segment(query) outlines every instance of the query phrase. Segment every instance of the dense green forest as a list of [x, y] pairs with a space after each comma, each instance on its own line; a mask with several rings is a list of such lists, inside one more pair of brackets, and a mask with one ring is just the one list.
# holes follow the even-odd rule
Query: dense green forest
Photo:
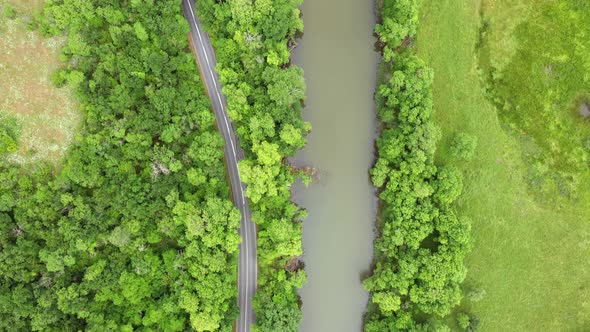
[[290, 48], [294, 46], [296, 35], [302, 31], [303, 25], [298, 8], [300, 0], [280, 1], [276, 0], [256, 1], [231, 0], [226, 1], [202, 0], [197, 2], [197, 7], [214, 44], [218, 61], [217, 69], [220, 74], [228, 104], [228, 112], [235, 123], [241, 146], [245, 151], [245, 159], [240, 164], [242, 179], [248, 186], [246, 193], [250, 200], [254, 220], [258, 227], [258, 238], [259, 286], [254, 302], [256, 317], [255, 331], [298, 331], [301, 315], [297, 290], [303, 284], [305, 276], [298, 258], [302, 253], [301, 242], [301, 221], [306, 212], [291, 202], [290, 187], [298, 175], [286, 161], [286, 157], [291, 156], [306, 143], [304, 137], [311, 127], [301, 119], [301, 112], [305, 91], [302, 69], [290, 64]]
[[[190, 329], [201, 331], [231, 331], [237, 313], [236, 290], [239, 213], [230, 202], [223, 158], [223, 140], [216, 131], [208, 99], [198, 78], [195, 61], [188, 49], [187, 35], [188, 27], [181, 14], [180, 0], [49, 0], [38, 26], [45, 35], [67, 34], [67, 42], [62, 51], [64, 69], [54, 74], [52, 79], [56, 85], [68, 84], [76, 89], [84, 122], [61, 167], [57, 168], [41, 162], [22, 165], [11, 164], [3, 157], [16, 149], [18, 132], [1, 127], [0, 193], [0, 331], [128, 331], [139, 330], [182, 331]], [[260, 145], [259, 151], [272, 154], [274, 146]], [[286, 128], [281, 134], [289, 140], [291, 132]], [[263, 170], [273, 170], [275, 160]], [[279, 237], [282, 233], [276, 229], [272, 235]]]
[[[460, 286], [466, 275], [463, 260], [470, 247], [470, 224], [468, 220], [457, 217], [453, 211], [453, 203], [462, 192], [462, 177], [457, 169], [436, 164], [434, 158], [437, 143], [440, 133], [433, 123], [432, 116], [433, 105], [432, 94], [433, 71], [419, 58], [415, 55], [412, 46], [418, 23], [421, 0], [385, 0], [380, 10], [381, 20], [376, 28], [383, 57], [380, 67], [379, 85], [376, 93], [378, 117], [382, 124], [383, 129], [377, 142], [378, 158], [371, 172], [374, 185], [379, 188], [382, 205], [377, 238], [375, 242], [375, 267], [371, 276], [364, 281], [364, 285], [371, 295], [371, 302], [365, 324], [365, 330], [371, 332], [424, 329], [442, 331], [450, 329], [441, 320], [460, 302], [462, 295]], [[458, 156], [469, 157], [474, 141], [464, 137], [457, 140], [455, 151]], [[467, 315], [461, 323], [467, 327], [472, 323]]]

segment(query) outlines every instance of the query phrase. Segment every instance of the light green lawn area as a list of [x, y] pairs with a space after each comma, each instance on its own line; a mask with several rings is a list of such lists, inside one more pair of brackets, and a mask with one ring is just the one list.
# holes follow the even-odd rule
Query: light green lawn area
[[56, 89], [50, 81], [50, 74], [63, 65], [59, 60], [59, 51], [64, 41], [60, 38], [43, 38], [37, 32], [28, 30], [26, 22], [31, 20], [31, 13], [41, 11], [43, 1], [35, 0], [0, 0], [0, 6], [5, 10], [11, 4], [17, 11], [17, 19], [8, 19], [2, 10], [0, 14], [0, 83], [2, 94], [0, 98], [0, 116], [16, 118], [21, 128], [17, 152], [6, 156], [12, 161], [22, 163], [44, 160], [58, 164], [72, 140], [81, 120], [72, 91], [67, 88]]
[[[516, 136], [513, 130], [507, 131], [494, 107], [486, 98], [478, 69], [479, 62], [476, 47], [479, 38], [480, 16], [480, 2], [470, 0], [426, 0], [416, 45], [419, 55], [431, 65], [435, 72], [434, 92], [435, 120], [443, 135], [438, 152], [438, 162], [457, 165], [464, 173], [464, 192], [458, 201], [456, 208], [459, 215], [472, 219], [473, 249], [466, 262], [468, 274], [465, 284], [466, 294], [473, 289], [484, 289], [485, 295], [480, 301], [471, 301], [467, 295], [458, 311], [474, 313], [480, 320], [480, 331], [590, 331], [590, 188], [587, 175], [581, 174], [577, 199], [562, 199], [550, 202], [540, 200], [529, 184], [529, 161], [523, 154], [523, 132]], [[463, 132], [476, 136], [479, 142], [474, 159], [470, 162], [453, 160], [449, 156], [449, 143], [457, 132]], [[507, 34], [497, 33], [505, 47], [496, 47], [495, 57], [512, 57], [518, 43]], [[509, 2], [524, 11], [521, 1], [494, 1], [495, 7]], [[509, 60], [498, 60], [499, 66], [510, 67]], [[506, 10], [496, 7], [501, 22]], [[523, 15], [514, 15], [524, 20]]]

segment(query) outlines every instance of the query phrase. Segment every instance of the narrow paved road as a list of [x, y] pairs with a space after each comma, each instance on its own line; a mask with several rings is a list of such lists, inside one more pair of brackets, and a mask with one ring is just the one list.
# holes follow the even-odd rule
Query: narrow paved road
[[190, 26], [190, 35], [193, 43], [194, 51], [197, 56], [200, 70], [210, 98], [216, 118], [218, 127], [225, 141], [225, 156], [230, 179], [234, 203], [241, 213], [242, 217], [240, 228], [240, 233], [242, 240], [240, 247], [238, 271], [238, 304], [240, 308], [240, 315], [237, 325], [237, 332], [248, 332], [254, 320], [254, 313], [252, 307], [252, 299], [256, 290], [257, 282], [256, 228], [251, 219], [251, 213], [248, 206], [248, 202], [244, 195], [245, 188], [241, 181], [238, 166], [238, 160], [243, 158], [243, 153], [238, 144], [234, 129], [226, 111], [226, 102], [225, 97], [221, 92], [221, 86], [218, 75], [215, 71], [216, 61], [215, 54], [208, 36], [203, 30], [201, 22], [197, 16], [193, 0], [183, 0], [183, 12]]

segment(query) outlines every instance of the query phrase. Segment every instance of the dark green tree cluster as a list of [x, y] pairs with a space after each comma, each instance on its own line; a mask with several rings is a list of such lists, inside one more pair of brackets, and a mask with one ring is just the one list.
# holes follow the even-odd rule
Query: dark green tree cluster
[[396, 52], [397, 48], [411, 40], [416, 33], [419, 21], [419, 10], [422, 0], [384, 0], [380, 9], [380, 16], [381, 22], [376, 26], [375, 31], [378, 35], [383, 51], [383, 60], [386, 62], [392, 61], [396, 56]]
[[304, 137], [311, 127], [302, 120], [301, 112], [305, 91], [302, 69], [290, 65], [290, 50], [295, 44], [294, 38], [304, 27], [298, 10], [301, 0], [231, 0], [225, 1], [199, 0], [196, 5], [215, 46], [218, 62], [217, 69], [220, 73], [228, 103], [228, 111], [235, 124], [241, 145], [245, 151], [245, 158], [240, 165], [242, 180], [248, 185], [246, 193], [250, 200], [254, 220], [258, 226], [259, 287], [254, 304], [257, 317], [256, 331], [297, 331], [301, 316], [296, 289], [301, 286], [305, 278], [297, 257], [301, 255], [301, 219], [305, 216], [303, 211], [290, 201], [290, 188], [295, 179], [296, 174], [286, 162], [286, 157], [291, 156], [306, 143]]
[[21, 167], [1, 160], [0, 168], [0, 330], [5, 331], [231, 331], [237, 314], [236, 296], [239, 213], [230, 201], [223, 159], [223, 140], [216, 131], [208, 99], [199, 80], [193, 56], [188, 50], [188, 26], [181, 14], [181, 0], [48, 0], [42, 30], [49, 34], [67, 34], [67, 43], [62, 52], [68, 68], [54, 76], [76, 87], [81, 109], [86, 117], [83, 128], [75, 144], [68, 153], [61, 171], [55, 171], [42, 163]]
[[469, 247], [469, 222], [458, 218], [452, 211], [452, 205], [462, 190], [461, 174], [454, 168], [435, 166], [434, 155], [439, 134], [431, 119], [433, 106], [432, 95], [433, 72], [424, 62], [413, 54], [411, 49], [400, 47], [402, 39], [411, 38], [416, 29], [419, 1], [406, 1], [390, 0], [384, 2], [383, 23], [376, 28], [384, 44], [384, 52], [393, 56], [385, 56], [383, 65], [386, 70], [386, 77], [377, 90], [378, 114], [384, 128], [377, 142], [378, 158], [375, 166], [371, 172], [374, 185], [381, 188], [380, 195], [383, 219], [379, 227], [380, 234], [375, 242], [376, 254], [376, 264], [371, 276], [364, 281], [364, 286], [370, 291], [372, 304], [366, 321], [365, 330], [369, 332], [408, 330], [445, 330], [446, 326], [436, 321], [436, 317], [442, 317], [450, 313], [452, 307], [458, 304], [461, 298], [460, 285], [465, 278], [466, 270], [462, 262]]

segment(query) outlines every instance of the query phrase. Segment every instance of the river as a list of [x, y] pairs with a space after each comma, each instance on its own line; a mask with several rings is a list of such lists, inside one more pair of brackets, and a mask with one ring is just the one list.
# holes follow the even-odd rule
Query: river
[[357, 332], [362, 330], [362, 321], [368, 297], [361, 284], [361, 275], [368, 271], [372, 262], [376, 202], [375, 193], [369, 181], [368, 171], [373, 161], [373, 143], [375, 138], [376, 124], [373, 98], [377, 58], [377, 53], [373, 51], [374, 38], [372, 34], [374, 26], [373, 1], [345, 0], [305, 0], [302, 9], [306, 32], [292, 55], [293, 62], [304, 69], [307, 86], [307, 96], [304, 118], [314, 126], [306, 147], [295, 158], [297, 165], [308, 165], [316, 168], [320, 177], [319, 182], [305, 189], [302, 185], [295, 186], [295, 201], [308, 210], [309, 216], [304, 222], [303, 231], [304, 260], [308, 281], [300, 292], [303, 303], [303, 320], [300, 331], [305, 332]]

